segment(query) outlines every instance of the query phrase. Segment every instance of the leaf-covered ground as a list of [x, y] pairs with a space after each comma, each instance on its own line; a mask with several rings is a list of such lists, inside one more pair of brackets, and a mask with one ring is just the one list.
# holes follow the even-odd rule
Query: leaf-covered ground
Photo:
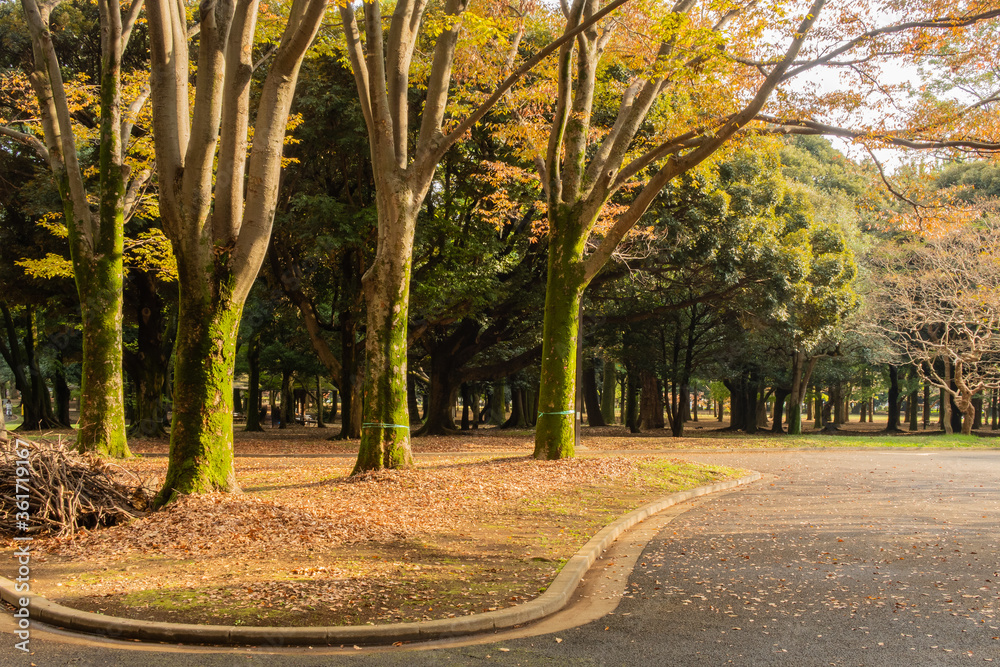
[[[563, 562], [604, 525], [626, 511], [667, 493], [737, 475], [739, 471], [684, 462], [661, 455], [600, 455], [553, 462], [534, 461], [517, 438], [509, 439], [516, 455], [426, 455], [415, 469], [349, 477], [352, 456], [273, 455], [273, 449], [328, 446], [306, 438], [294, 442], [277, 439], [291, 434], [275, 432], [268, 438], [241, 439], [237, 448], [271, 448], [271, 455], [239, 456], [236, 467], [243, 494], [188, 497], [162, 511], [124, 525], [38, 542], [33, 589], [69, 606], [127, 617], [182, 622], [260, 625], [325, 625], [390, 622], [448, 617], [496, 609], [532, 600], [549, 584]], [[124, 464], [149, 479], [163, 476], [166, 457], [148, 455]]]
[[[532, 432], [486, 428], [451, 436], [414, 439], [417, 468], [348, 479], [358, 443], [328, 439], [337, 430], [299, 427], [236, 434], [237, 472], [243, 495], [192, 497], [149, 517], [125, 525], [41, 544], [45, 561], [33, 570], [35, 589], [78, 608], [131, 617], [191, 622], [269, 625], [376, 623], [445, 617], [495, 609], [532, 599], [552, 580], [562, 560], [573, 554], [591, 535], [619, 515], [655, 497], [731, 475], [731, 470], [692, 467], [669, 459], [670, 452], [690, 449], [728, 450], [793, 447], [997, 447], [1000, 441], [989, 437], [946, 436], [922, 432], [888, 436], [878, 433], [885, 424], [847, 424], [843, 435], [808, 434], [793, 438], [765, 432], [752, 437], [723, 431], [727, 423], [706, 419], [687, 425], [685, 438], [673, 438], [665, 431], [629, 435], [622, 425], [584, 430], [579, 458], [556, 463], [531, 460]], [[166, 441], [130, 441], [130, 447], [141, 457], [125, 463], [156, 487], [166, 468]], [[47, 434], [49, 441], [73, 437], [69, 431]]]

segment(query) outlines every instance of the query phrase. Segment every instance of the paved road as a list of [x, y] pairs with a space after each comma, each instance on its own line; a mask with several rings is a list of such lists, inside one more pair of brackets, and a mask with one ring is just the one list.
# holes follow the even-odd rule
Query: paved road
[[[325, 649], [267, 652], [256, 650], [197, 650], [102, 643], [36, 631], [29, 661], [0, 646], [0, 665], [205, 665], [297, 665], [610, 665], [901, 665], [1000, 664], [1000, 482], [1000, 451], [922, 452], [896, 450], [688, 454], [689, 458], [754, 468], [768, 474], [762, 482], [732, 493], [703, 500], [653, 534], [635, 564], [624, 596], [616, 610], [578, 627], [568, 627], [591, 606], [590, 618], [606, 612], [615, 602], [595, 588], [598, 577], [592, 577], [574, 609], [539, 628], [472, 643], [431, 648], [341, 652]], [[629, 563], [625, 555], [613, 555], [596, 567], [610, 572]], [[9, 617], [0, 620], [5, 641], [11, 642]]]

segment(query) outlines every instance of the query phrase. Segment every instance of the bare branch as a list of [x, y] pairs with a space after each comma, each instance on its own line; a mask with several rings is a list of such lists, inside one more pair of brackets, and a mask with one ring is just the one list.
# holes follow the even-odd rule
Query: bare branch
[[21, 132], [5, 126], [0, 125], [0, 135], [7, 136], [24, 145], [32, 149], [42, 159], [48, 163], [49, 161], [49, 153], [43, 142], [33, 135]]

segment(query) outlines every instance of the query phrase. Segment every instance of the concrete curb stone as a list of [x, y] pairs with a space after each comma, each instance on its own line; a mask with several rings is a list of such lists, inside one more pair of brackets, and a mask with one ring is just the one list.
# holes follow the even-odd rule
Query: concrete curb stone
[[128, 619], [77, 610], [52, 602], [41, 596], [16, 592], [14, 581], [0, 577], [0, 598], [16, 607], [21, 597], [28, 597], [31, 618], [61, 628], [110, 638], [183, 644], [276, 646], [349, 645], [386, 645], [398, 642], [422, 641], [489, 632], [533, 622], [557, 612], [565, 606], [591, 566], [621, 534], [658, 512], [695, 497], [732, 489], [761, 479], [762, 475], [756, 472], [739, 479], [721, 482], [675, 493], [647, 504], [620, 517], [599, 531], [567, 562], [547, 589], [537, 598], [521, 605], [491, 612], [438, 620], [380, 625], [309, 627], [252, 627], [186, 624]]

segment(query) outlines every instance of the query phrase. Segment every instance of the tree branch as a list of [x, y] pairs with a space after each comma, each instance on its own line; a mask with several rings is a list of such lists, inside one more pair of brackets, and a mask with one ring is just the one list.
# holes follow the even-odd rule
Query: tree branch
[[7, 136], [35, 151], [38, 156], [47, 163], [49, 162], [49, 153], [43, 142], [33, 135], [21, 132], [8, 127], [0, 125], [0, 135]]

